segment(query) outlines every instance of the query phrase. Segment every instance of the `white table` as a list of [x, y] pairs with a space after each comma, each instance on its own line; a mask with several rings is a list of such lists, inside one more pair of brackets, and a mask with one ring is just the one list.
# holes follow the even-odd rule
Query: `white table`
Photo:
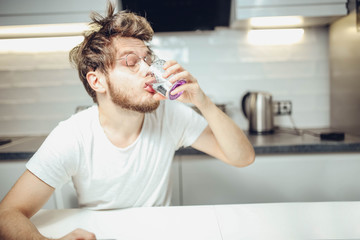
[[61, 237], [76, 228], [82, 228], [95, 233], [98, 239], [143, 240], [222, 240], [257, 239], [360, 239], [360, 202], [320, 202], [318, 203], [288, 203], [254, 204], [200, 206], [170, 207], [138, 208], [103, 211], [95, 211], [80, 209], [50, 210], [40, 210], [31, 220], [38, 228], [41, 233], [48, 237]]

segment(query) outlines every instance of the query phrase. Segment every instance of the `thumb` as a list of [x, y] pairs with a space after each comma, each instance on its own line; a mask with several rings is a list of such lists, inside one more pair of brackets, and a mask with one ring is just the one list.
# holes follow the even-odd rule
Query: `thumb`
[[79, 228], [78, 228], [58, 240], [95, 240], [96, 238], [95, 234], [87, 231], [83, 229]]

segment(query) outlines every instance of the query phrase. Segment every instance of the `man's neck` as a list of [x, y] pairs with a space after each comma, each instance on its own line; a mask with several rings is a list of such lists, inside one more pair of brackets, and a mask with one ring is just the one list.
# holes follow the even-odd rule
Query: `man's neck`
[[124, 109], [114, 104], [107, 105], [103, 105], [99, 105], [99, 118], [100, 124], [104, 131], [108, 139], [116, 146], [120, 148], [124, 148], [132, 144], [136, 140], [139, 135], [141, 131], [145, 115], [146, 114]]

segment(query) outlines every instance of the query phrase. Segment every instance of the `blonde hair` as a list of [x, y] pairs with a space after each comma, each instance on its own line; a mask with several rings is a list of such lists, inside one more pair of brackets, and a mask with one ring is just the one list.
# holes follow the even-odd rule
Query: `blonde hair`
[[70, 62], [77, 68], [80, 79], [89, 95], [90, 95], [95, 103], [97, 103], [96, 93], [87, 82], [86, 76], [88, 72], [98, 70], [107, 75], [109, 69], [114, 67], [116, 50], [111, 41], [116, 37], [127, 37], [136, 38], [148, 43], [152, 39], [154, 32], [148, 21], [145, 18], [128, 11], [121, 11], [114, 14], [115, 6], [109, 1], [107, 9], [107, 16], [103, 17], [99, 14], [94, 12], [91, 16], [92, 21], [90, 24], [91, 30], [84, 33], [84, 41], [72, 49], [69, 54]]

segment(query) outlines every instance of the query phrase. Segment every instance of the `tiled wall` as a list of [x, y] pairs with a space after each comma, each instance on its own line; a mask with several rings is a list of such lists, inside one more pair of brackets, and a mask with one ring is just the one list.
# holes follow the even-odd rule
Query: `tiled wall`
[[[248, 90], [255, 91], [259, 90], [272, 92], [274, 100], [291, 100], [293, 104], [293, 117], [298, 127], [321, 127], [329, 125], [329, 90], [328, 35], [328, 28], [306, 28], [303, 41], [295, 45], [271, 46], [251, 46], [246, 39], [246, 31], [223, 29], [206, 32], [165, 33], [157, 34], [153, 42], [154, 51], [162, 58], [175, 58], [197, 78], [204, 91], [217, 103], [226, 103], [229, 115], [243, 128], [247, 129], [247, 122], [240, 110], [240, 101], [243, 94]], [[88, 105], [92, 103], [78, 78], [76, 71], [69, 66], [67, 53], [63, 52], [55, 53], [7, 54], [0, 54], [0, 136], [9, 135], [47, 134], [60, 121], [69, 117], [78, 105]], [[275, 121], [277, 125], [287, 126], [291, 125], [288, 117], [276, 117]]]

